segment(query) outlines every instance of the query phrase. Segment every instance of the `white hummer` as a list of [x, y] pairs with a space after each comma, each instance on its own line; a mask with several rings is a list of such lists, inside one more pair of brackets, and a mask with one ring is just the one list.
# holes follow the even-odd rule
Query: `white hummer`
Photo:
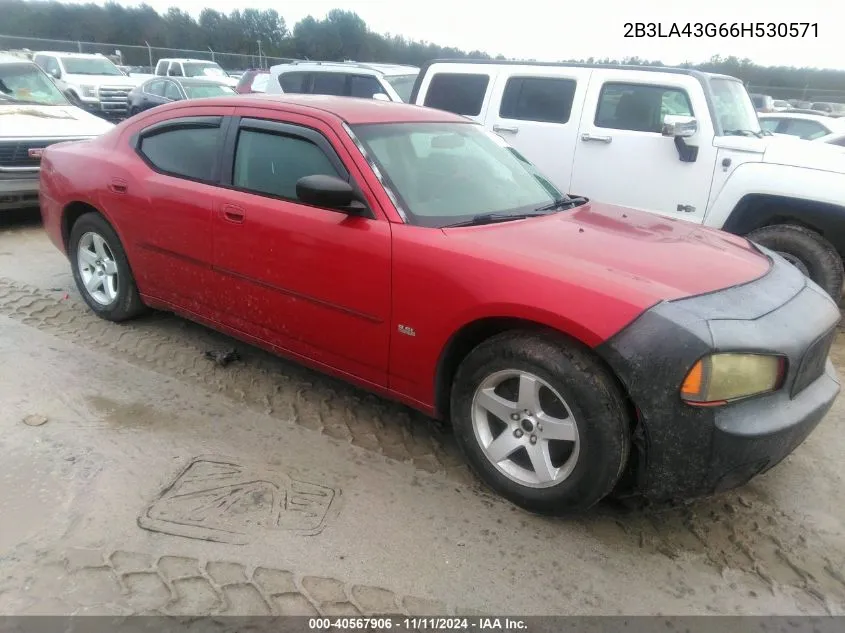
[[141, 82], [141, 79], [128, 76], [104, 55], [45, 51], [34, 53], [33, 61], [55, 80], [56, 84], [74, 104], [94, 114], [110, 120], [118, 120], [127, 116], [127, 96], [130, 90]]
[[845, 248], [845, 153], [841, 148], [790, 138], [779, 138], [761, 130], [755, 109], [743, 84], [737, 78], [676, 68], [509, 62], [468, 62], [464, 60], [436, 60], [423, 66], [414, 87], [410, 102], [462, 114], [479, 122], [506, 139], [511, 146], [539, 168], [559, 189], [600, 201], [703, 224], [744, 236], [781, 254], [838, 300], [842, 291]]

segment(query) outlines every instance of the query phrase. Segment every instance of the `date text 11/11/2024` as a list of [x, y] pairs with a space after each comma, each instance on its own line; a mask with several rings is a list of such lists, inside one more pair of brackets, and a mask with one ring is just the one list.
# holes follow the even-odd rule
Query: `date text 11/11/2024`
[[330, 618], [310, 618], [308, 622], [308, 630], [335, 630], [400, 631], [442, 630], [463, 631], [481, 630], [494, 631], [523, 631], [528, 633], [526, 621], [518, 618], [498, 617], [393, 617], [352, 617]]
[[800, 22], [735, 22], [731, 23], [697, 22], [693, 23], [627, 22], [623, 25], [624, 37], [629, 38], [793, 38], [818, 38], [818, 23]]

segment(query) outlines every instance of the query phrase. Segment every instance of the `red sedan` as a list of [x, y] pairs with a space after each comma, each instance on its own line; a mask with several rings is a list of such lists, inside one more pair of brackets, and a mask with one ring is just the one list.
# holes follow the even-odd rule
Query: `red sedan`
[[564, 513], [589, 507], [613, 491], [659, 499], [700, 495], [737, 486], [776, 464], [800, 444], [826, 414], [840, 390], [828, 353], [840, 312], [828, 296], [782, 258], [737, 236], [563, 194], [502, 140], [466, 118], [417, 106], [330, 96], [245, 96], [169, 104], [131, 118], [97, 139], [53, 145], [45, 151], [41, 171], [41, 206], [46, 229], [55, 245], [68, 255], [77, 285], [91, 310], [107, 320], [123, 321], [152, 308], [172, 311], [451, 421], [460, 446], [479, 477], [514, 503], [538, 513]]

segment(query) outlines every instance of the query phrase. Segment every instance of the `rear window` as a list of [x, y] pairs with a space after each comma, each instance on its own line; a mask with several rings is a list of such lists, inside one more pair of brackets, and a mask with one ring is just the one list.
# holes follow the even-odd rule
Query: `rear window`
[[576, 86], [575, 80], [556, 78], [526, 77], [510, 77], [505, 87], [500, 108], [500, 117], [510, 119], [557, 123], [567, 123], [570, 117]]
[[284, 93], [299, 94], [306, 92], [307, 80], [308, 74], [303, 72], [290, 72], [288, 73], [284, 73], [279, 76], [279, 83]]
[[456, 114], [468, 116], [476, 116], [480, 114], [489, 81], [489, 76], [485, 74], [445, 73], [437, 73], [432, 78], [427, 91], [424, 102], [425, 106], [448, 111]]
[[313, 74], [311, 93], [315, 94], [341, 96], [348, 96], [346, 93], [346, 83], [347, 75], [340, 73], [317, 72]]

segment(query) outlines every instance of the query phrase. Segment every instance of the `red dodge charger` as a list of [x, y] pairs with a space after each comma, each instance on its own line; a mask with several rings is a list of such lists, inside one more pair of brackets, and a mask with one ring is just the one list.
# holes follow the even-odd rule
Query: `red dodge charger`
[[95, 140], [55, 144], [44, 151], [41, 172], [41, 202], [45, 227], [55, 245], [68, 255], [78, 288], [91, 310], [107, 320], [124, 321], [152, 308], [174, 312], [451, 421], [458, 443], [478, 476], [510, 501], [534, 512], [560, 514], [585, 509], [611, 493], [661, 500], [702, 495], [738, 486], [782, 460], [816, 427], [836, 399], [840, 386], [828, 354], [840, 316], [836, 304], [782, 257], [740, 238], [684, 222], [605, 205], [560, 192], [521, 155], [477, 123], [445, 112], [404, 104], [330, 96], [241, 96], [172, 103], [131, 118]]

